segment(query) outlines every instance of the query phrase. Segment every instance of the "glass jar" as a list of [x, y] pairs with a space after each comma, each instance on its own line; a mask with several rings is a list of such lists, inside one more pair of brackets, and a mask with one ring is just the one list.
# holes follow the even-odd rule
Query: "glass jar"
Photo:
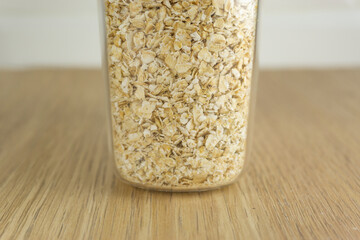
[[108, 78], [108, 94], [110, 106], [112, 154], [120, 179], [137, 187], [165, 191], [201, 191], [217, 188], [234, 182], [242, 171], [247, 151], [250, 95], [251, 86], [254, 86], [254, 59], [258, 0], [251, 0], [100, 0], [103, 8], [105, 45], [105, 62]]

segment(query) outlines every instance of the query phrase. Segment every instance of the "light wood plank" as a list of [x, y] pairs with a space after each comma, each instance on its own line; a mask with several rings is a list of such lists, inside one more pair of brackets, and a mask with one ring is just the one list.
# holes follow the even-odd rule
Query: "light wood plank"
[[0, 71], [0, 239], [360, 239], [360, 70], [314, 71], [268, 71], [261, 74], [255, 118], [253, 148], [249, 165], [237, 183], [219, 190], [201, 193], [172, 193], [151, 192], [127, 186], [116, 179], [108, 156], [105, 110], [104, 88], [100, 72], [96, 70], [30, 70], [26, 71]]

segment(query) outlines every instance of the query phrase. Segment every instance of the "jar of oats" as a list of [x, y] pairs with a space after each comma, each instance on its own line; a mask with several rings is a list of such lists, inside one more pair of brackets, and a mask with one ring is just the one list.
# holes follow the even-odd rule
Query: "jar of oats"
[[196, 191], [207, 190], [227, 185], [235, 181], [243, 169], [246, 153], [247, 137], [249, 117], [250, 89], [254, 85], [253, 70], [258, 0], [102, 0], [104, 10], [106, 45], [106, 66], [108, 73], [108, 78], [113, 156], [117, 171], [122, 180], [139, 187], [167, 191]]

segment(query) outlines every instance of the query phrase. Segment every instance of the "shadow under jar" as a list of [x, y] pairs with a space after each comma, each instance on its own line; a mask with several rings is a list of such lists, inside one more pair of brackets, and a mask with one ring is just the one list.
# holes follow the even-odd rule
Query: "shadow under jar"
[[171, 0], [100, 0], [103, 11], [105, 30], [105, 61], [108, 78], [111, 125], [112, 154], [119, 176], [124, 181], [138, 187], [164, 191], [202, 191], [217, 188], [234, 182], [242, 171], [247, 153], [250, 97], [254, 87], [254, 59], [258, 0], [191, 0], [187, 1]]

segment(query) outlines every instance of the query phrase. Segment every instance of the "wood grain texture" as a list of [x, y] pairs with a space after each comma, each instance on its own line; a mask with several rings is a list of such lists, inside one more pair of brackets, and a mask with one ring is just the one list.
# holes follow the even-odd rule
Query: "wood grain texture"
[[237, 183], [216, 191], [189, 194], [152, 192], [133, 188], [116, 180], [108, 155], [104, 92], [100, 71], [95, 70], [33, 70], [29, 71], [0, 71], [0, 239], [325, 239], [360, 239], [360, 70], [316, 71], [269, 71], [261, 73], [255, 119], [253, 148], [249, 165]]

